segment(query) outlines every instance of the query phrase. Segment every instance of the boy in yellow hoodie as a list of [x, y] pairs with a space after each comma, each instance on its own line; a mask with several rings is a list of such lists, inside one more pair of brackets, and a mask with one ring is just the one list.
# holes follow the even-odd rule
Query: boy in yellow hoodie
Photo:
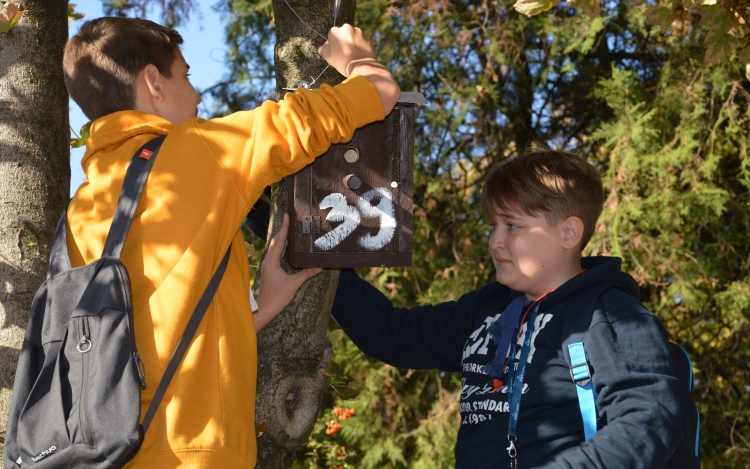
[[[196, 304], [230, 244], [234, 247], [224, 277], [185, 357], [161, 403], [138, 453], [126, 468], [254, 468], [256, 461], [254, 422], [257, 361], [255, 331], [273, 318], [290, 300], [301, 284], [320, 270], [312, 269], [284, 279], [285, 287], [271, 295], [261, 290], [255, 318], [249, 303], [249, 270], [239, 226], [266, 186], [305, 167], [334, 143], [350, 140], [356, 128], [384, 118], [397, 102], [401, 92], [389, 72], [377, 62], [369, 39], [358, 29], [347, 25], [332, 29], [319, 53], [347, 79], [341, 85], [287, 94], [282, 102], [265, 102], [258, 108], [207, 121], [196, 117], [200, 98], [188, 80], [189, 67], [178, 48], [183, 38], [175, 31], [144, 20], [121, 18], [100, 18], [85, 23], [66, 45], [64, 63], [66, 87], [93, 125], [82, 164], [87, 179], [77, 191], [68, 208], [68, 248], [73, 268], [93, 261], [101, 255], [128, 164], [135, 151], [151, 139], [167, 134], [147, 182], [120, 259], [128, 269], [132, 286], [135, 336], [150, 384], [142, 394], [142, 417], [150, 403], [156, 386]], [[282, 275], [275, 253], [275, 265], [263, 266], [277, 276]]]

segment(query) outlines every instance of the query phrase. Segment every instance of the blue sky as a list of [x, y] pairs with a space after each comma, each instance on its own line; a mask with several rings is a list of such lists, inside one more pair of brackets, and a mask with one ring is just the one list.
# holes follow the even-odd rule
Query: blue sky
[[[190, 67], [191, 81], [198, 91], [206, 89], [220, 80], [225, 71], [224, 61], [225, 51], [223, 40], [223, 26], [220, 22], [220, 16], [211, 9], [216, 0], [198, 0], [199, 14], [191, 16], [190, 21], [177, 29], [185, 40], [182, 49], [183, 54]], [[101, 0], [73, 0], [76, 5], [76, 11], [85, 14], [84, 19], [71, 22], [70, 35], [75, 35], [83, 21], [103, 16]], [[80, 163], [86, 148], [71, 149], [71, 197], [85, 178]], [[70, 124], [76, 133], [88, 121], [76, 104], [71, 99], [70, 104]], [[208, 117], [208, 113], [205, 107], [199, 107], [199, 116]], [[155, 20], [159, 18], [149, 18]]]

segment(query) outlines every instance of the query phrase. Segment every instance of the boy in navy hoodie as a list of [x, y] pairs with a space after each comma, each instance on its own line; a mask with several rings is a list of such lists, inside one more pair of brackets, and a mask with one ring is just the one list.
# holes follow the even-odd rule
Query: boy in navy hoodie
[[[679, 380], [671, 376], [671, 361], [666, 332], [661, 322], [638, 302], [638, 286], [631, 276], [621, 271], [620, 258], [580, 256], [592, 235], [605, 198], [598, 170], [574, 155], [556, 151], [540, 151], [517, 157], [496, 168], [487, 178], [482, 195], [482, 211], [493, 226], [488, 249], [496, 269], [496, 282], [462, 296], [458, 301], [403, 309], [395, 308], [387, 297], [349, 270], [342, 271], [332, 315], [363, 353], [396, 367], [462, 372], [461, 421], [455, 451], [457, 468], [523, 468], [629, 469], [662, 468], [682, 440], [678, 399]], [[586, 442], [577, 393], [562, 348], [564, 321], [579, 312], [571, 309], [576, 297], [590, 287], [603, 282], [619, 286], [605, 290], [597, 299], [586, 343], [597, 401], [598, 432]]]

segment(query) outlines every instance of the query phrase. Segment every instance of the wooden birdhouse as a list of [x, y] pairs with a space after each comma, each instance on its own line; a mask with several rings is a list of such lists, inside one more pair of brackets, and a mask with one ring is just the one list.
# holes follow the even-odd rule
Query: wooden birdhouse
[[313, 163], [288, 179], [288, 210], [291, 220], [286, 256], [289, 264], [295, 267], [335, 267], [410, 266], [412, 250], [413, 174], [415, 105], [426, 102], [420, 93], [402, 93], [401, 100], [383, 121], [370, 124], [355, 131], [352, 141], [334, 145]]

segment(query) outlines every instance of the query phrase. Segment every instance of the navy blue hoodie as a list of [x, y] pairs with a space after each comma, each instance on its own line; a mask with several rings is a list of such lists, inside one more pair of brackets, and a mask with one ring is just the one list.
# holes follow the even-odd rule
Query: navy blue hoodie
[[[521, 469], [598, 468], [617, 469], [662, 468], [682, 439], [677, 398], [678, 380], [671, 376], [671, 360], [666, 333], [662, 323], [639, 303], [637, 283], [628, 274], [621, 272], [620, 258], [594, 257], [581, 259], [586, 271], [565, 283], [541, 301], [533, 332], [517, 429], [518, 462]], [[334, 318], [353, 341], [365, 354], [397, 367], [417, 369], [436, 369], [462, 373], [461, 424], [456, 443], [456, 467], [462, 469], [509, 468], [507, 387], [501, 380], [484, 372], [483, 366], [494, 358], [496, 347], [487, 330], [513, 299], [521, 295], [496, 282], [464, 295], [457, 301], [405, 309], [394, 308], [390, 300], [352, 271], [344, 270], [341, 275], [332, 313]], [[562, 324], [568, 314], [577, 314], [569, 308], [577, 292], [599, 282], [617, 283], [622, 287], [606, 290], [597, 301], [587, 339], [586, 348], [593, 374], [600, 429], [592, 439], [585, 441], [576, 388], [562, 352]], [[526, 329], [524, 324], [517, 348], [517, 361]]]

